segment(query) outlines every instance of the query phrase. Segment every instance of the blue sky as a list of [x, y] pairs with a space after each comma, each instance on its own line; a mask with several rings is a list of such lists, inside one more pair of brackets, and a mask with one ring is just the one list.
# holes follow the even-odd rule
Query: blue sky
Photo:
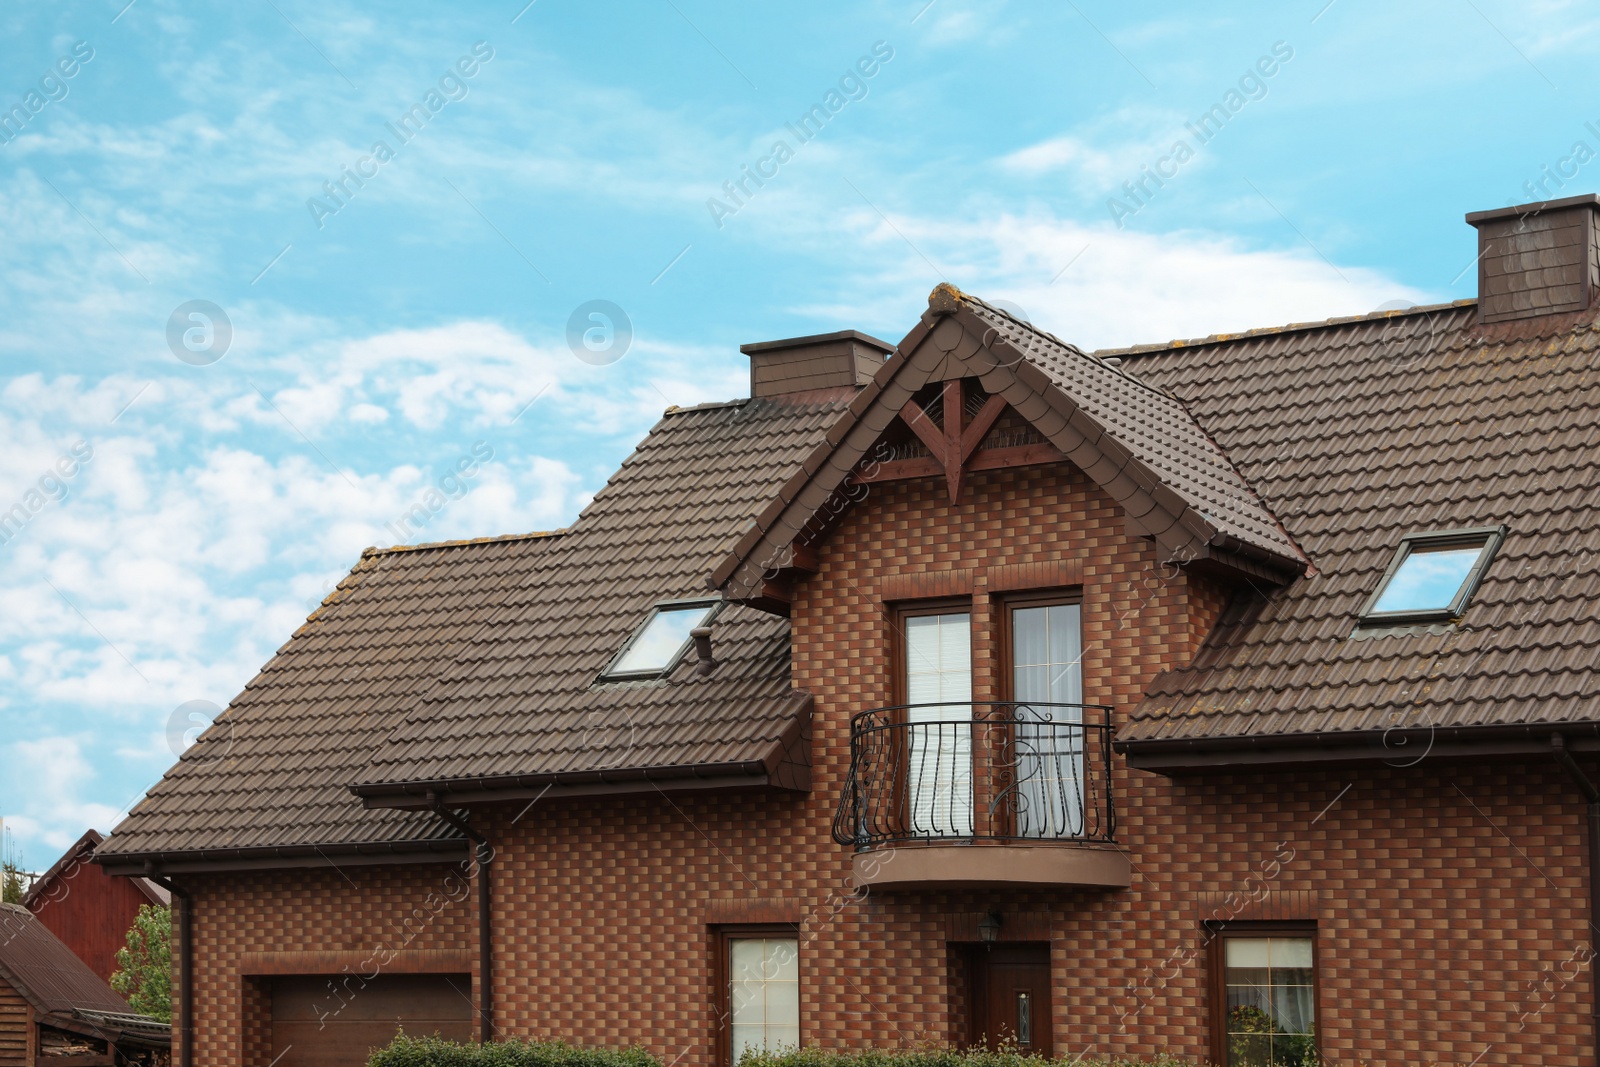
[[[27, 518], [0, 547], [0, 702], [6, 727], [0, 808], [27, 864], [42, 868], [89, 824], [106, 830], [172, 760], [196, 700], [224, 706], [368, 545], [544, 529], [568, 523], [665, 407], [743, 394], [743, 342], [850, 327], [898, 340], [940, 280], [1019, 306], [1037, 323], [1086, 347], [1148, 342], [1474, 295], [1474, 237], [1462, 214], [1530, 199], [1525, 184], [1564, 171], [1556, 196], [1600, 190], [1600, 99], [1595, 90], [1600, 21], [1575, 2], [1458, 0], [1388, 6], [1357, 0], [1167, 7], [1154, 14], [1100, 0], [1051, 5], [917, 0], [780, 8], [680, 0], [429, 5], [260, 0], [234, 4], [60, 2], [5, 7], [0, 68], [0, 228], [0, 512], [20, 503]], [[592, 300], [620, 307], [628, 329], [590, 335], [600, 353], [569, 342], [569, 319]], [[417, 502], [443, 503], [421, 527], [394, 525]], [[430, 497], [462, 459], [477, 458], [473, 474]], [[184, 318], [195, 300], [226, 317]], [[1192, 131], [1215, 104], [1228, 121]]]

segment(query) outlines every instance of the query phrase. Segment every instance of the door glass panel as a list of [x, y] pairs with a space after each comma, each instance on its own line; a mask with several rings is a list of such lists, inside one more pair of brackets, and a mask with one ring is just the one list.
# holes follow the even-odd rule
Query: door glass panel
[[1026, 837], [1076, 837], [1085, 834], [1085, 734], [1081, 707], [1082, 695], [1080, 608], [1076, 603], [1012, 609], [1011, 618], [1015, 710], [1016, 834]]
[[1029, 992], [1019, 991], [1016, 995], [1016, 1032], [1018, 1044], [1025, 1047], [1032, 1045], [1031, 1006], [1031, 998]]
[[905, 618], [907, 721], [906, 769], [908, 816], [914, 833], [931, 836], [970, 836], [972, 832], [971, 693], [970, 614], [966, 612]]
[[796, 939], [772, 938], [744, 938], [729, 940], [729, 1000], [732, 1061], [736, 1063], [746, 1049], [776, 1049], [799, 1044], [798, 947]]
[[1231, 937], [1226, 940], [1224, 957], [1227, 1006], [1228, 1064], [1232, 1067], [1308, 1067], [1316, 1063], [1312, 938], [1276, 937], [1249, 938]]

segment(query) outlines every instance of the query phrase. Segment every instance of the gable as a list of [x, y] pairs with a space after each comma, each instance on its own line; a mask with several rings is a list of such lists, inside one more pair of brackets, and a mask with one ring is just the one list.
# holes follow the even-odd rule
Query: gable
[[[1106, 491], [1123, 511], [1129, 534], [1155, 539], [1162, 559], [1193, 567], [1218, 567], [1276, 583], [1290, 581], [1310, 564], [1225, 455], [1177, 399], [946, 284], [932, 293], [928, 310], [884, 366], [713, 573], [710, 583], [730, 596], [782, 613], [785, 573], [804, 568], [805, 551], [887, 463], [905, 463], [882, 446], [908, 430], [919, 440], [956, 497], [967, 465], [979, 454], [988, 433], [1006, 410], [1014, 412], [1052, 450], [1005, 457], [1016, 462], [1069, 460]], [[936, 396], [944, 413], [959, 412], [960, 418], [929, 417], [929, 404]], [[980, 389], [985, 399], [969, 412], [963, 400]]]

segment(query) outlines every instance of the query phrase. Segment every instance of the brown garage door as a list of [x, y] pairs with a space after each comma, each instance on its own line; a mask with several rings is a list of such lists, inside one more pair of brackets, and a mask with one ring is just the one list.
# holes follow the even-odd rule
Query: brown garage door
[[275, 1067], [363, 1067], [370, 1049], [387, 1044], [400, 1026], [411, 1036], [439, 1035], [457, 1040], [470, 1040], [474, 1028], [470, 975], [381, 975], [363, 984], [347, 975], [277, 977], [272, 980], [272, 1051]]

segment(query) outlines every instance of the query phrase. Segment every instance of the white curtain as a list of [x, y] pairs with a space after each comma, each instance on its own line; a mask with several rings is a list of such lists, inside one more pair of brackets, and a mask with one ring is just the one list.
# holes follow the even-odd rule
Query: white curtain
[[1017, 835], [1028, 837], [1073, 837], [1085, 834], [1085, 740], [1081, 707], [1051, 707], [1047, 704], [1082, 704], [1080, 608], [1076, 603], [1014, 609], [1012, 616], [1012, 640], [1015, 711], [1015, 769], [1017, 776]]
[[970, 615], [966, 613], [907, 617], [905, 634], [906, 670], [907, 719], [909, 723], [907, 753], [908, 813], [913, 833], [933, 836], [969, 836], [973, 833], [971, 740], [972, 734], [972, 689]]

